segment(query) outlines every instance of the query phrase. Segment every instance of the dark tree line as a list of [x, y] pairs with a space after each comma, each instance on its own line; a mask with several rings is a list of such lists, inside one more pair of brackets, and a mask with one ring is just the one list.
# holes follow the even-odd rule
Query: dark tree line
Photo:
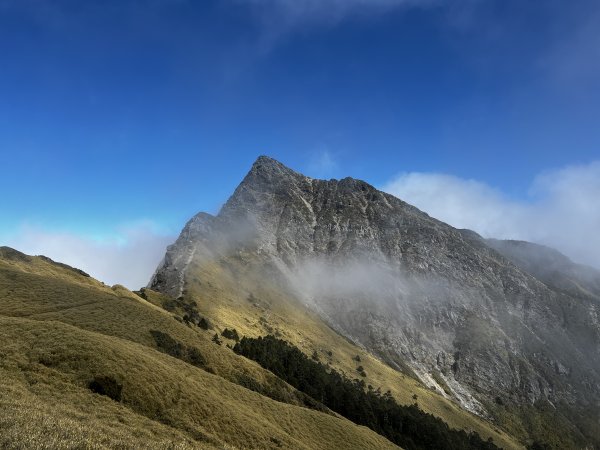
[[490, 441], [485, 441], [476, 433], [467, 433], [462, 430], [453, 430], [442, 420], [419, 409], [416, 405], [406, 406], [397, 404], [390, 392], [383, 393], [365, 385], [364, 380], [351, 380], [339, 373], [308, 357], [297, 348], [284, 341], [270, 335], [256, 339], [243, 337], [234, 347], [235, 352], [255, 361], [299, 390], [355, 423], [366, 426], [404, 448], [410, 450], [434, 449], [438, 450], [451, 449], [499, 449]]
[[160, 351], [197, 367], [206, 369], [206, 362], [204, 357], [197, 348], [188, 346], [178, 341], [166, 333], [156, 330], [151, 330], [150, 332], [155, 341], [157, 347]]
[[221, 334], [224, 337], [228, 339], [235, 340], [236, 342], [240, 340], [237, 330], [225, 328]]

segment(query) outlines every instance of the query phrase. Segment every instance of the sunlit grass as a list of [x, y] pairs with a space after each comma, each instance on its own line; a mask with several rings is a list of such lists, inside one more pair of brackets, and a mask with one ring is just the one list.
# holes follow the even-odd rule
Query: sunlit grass
[[[151, 304], [122, 288], [112, 289], [78, 274], [34, 258], [33, 263], [0, 261], [0, 448], [248, 448], [348, 448], [349, 443], [364, 449], [395, 448], [391, 443], [375, 433], [337, 416], [297, 406], [303, 402], [294, 389], [254, 363], [236, 355], [229, 348], [211, 343], [211, 332], [189, 327], [179, 322], [169, 313]], [[150, 330], [159, 330], [201, 354], [206, 368], [198, 368], [157, 350]], [[112, 377], [122, 385], [122, 399], [118, 402], [92, 392], [88, 386], [96, 376]], [[233, 383], [244, 376], [288, 402], [276, 401]]]

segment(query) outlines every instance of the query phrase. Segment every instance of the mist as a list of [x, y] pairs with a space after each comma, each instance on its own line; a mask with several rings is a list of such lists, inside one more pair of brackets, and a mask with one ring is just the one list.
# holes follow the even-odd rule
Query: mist
[[308, 305], [322, 313], [335, 315], [339, 312], [367, 308], [372, 314], [380, 315], [387, 321], [396, 322], [399, 318], [419, 321], [419, 312], [426, 308], [432, 308], [442, 315], [444, 307], [465, 307], [472, 302], [472, 287], [459, 284], [433, 273], [421, 274], [408, 272], [395, 263], [362, 257], [358, 258], [346, 258], [334, 261], [319, 257], [303, 259], [288, 272], [287, 277], [294, 293]]

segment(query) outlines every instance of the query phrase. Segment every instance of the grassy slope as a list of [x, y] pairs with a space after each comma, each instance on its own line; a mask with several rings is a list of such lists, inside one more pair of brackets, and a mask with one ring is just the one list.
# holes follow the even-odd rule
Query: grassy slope
[[[23, 258], [0, 249], [0, 426], [0, 447], [19, 448], [129, 447], [166, 448], [347, 448], [350, 444], [363, 448], [396, 448], [388, 441], [364, 427], [359, 427], [342, 418], [293, 405], [300, 402], [293, 389], [257, 365], [210, 341], [211, 333], [189, 328], [175, 320], [170, 314], [122, 288], [112, 289], [88, 277], [38, 258]], [[199, 349], [213, 374], [156, 351], [150, 330], [162, 330], [181, 342]], [[96, 374], [115, 377], [123, 386], [123, 400], [117, 402], [91, 392], [86, 386]], [[277, 402], [233, 383], [243, 374], [276, 391], [292, 404]]]
[[[363, 366], [367, 375], [365, 382], [383, 390], [389, 390], [401, 404], [413, 404], [415, 393], [420, 408], [442, 419], [454, 428], [477, 431], [484, 439], [491, 437], [497, 445], [507, 448], [522, 448], [521, 444], [500, 429], [461, 408], [456, 404], [433, 391], [414, 379], [395, 370], [343, 338], [295, 300], [282, 294], [282, 290], [267, 282], [268, 277], [257, 276], [250, 261], [239, 261], [236, 257], [209, 263], [193, 262], [189, 269], [185, 295], [196, 300], [201, 314], [210, 318], [217, 328], [236, 328], [240, 334], [255, 337], [271, 333], [294, 344], [310, 356], [316, 350], [321, 362], [327, 363], [353, 378], [361, 378], [356, 369], [359, 365]], [[357, 354], [360, 358], [360, 362], [353, 360]]]

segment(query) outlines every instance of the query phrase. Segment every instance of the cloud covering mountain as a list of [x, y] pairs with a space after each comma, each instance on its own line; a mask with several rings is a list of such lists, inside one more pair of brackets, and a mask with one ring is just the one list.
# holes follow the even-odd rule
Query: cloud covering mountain
[[382, 189], [416, 206], [434, 217], [459, 228], [470, 228], [486, 237], [525, 240], [544, 244], [557, 248], [575, 261], [600, 267], [600, 236], [597, 232], [600, 228], [600, 160], [586, 165], [576, 165], [542, 173], [535, 177], [525, 199], [512, 199], [499, 190], [477, 180], [465, 179], [446, 174], [413, 172], [400, 174], [397, 178], [386, 184]]

